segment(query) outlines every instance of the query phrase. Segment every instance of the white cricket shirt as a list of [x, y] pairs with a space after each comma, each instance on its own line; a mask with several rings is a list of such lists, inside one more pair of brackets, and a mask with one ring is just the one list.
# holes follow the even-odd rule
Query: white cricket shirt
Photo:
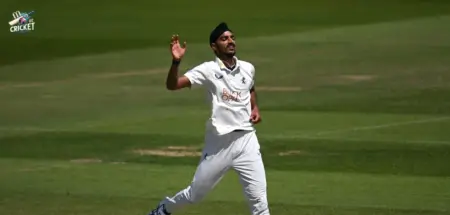
[[211, 105], [211, 115], [207, 123], [207, 130], [215, 132], [220, 135], [226, 134], [236, 129], [247, 130], [254, 130], [253, 124], [250, 121], [251, 109], [250, 90], [254, 84], [255, 68], [251, 63], [239, 60], [235, 57], [236, 61], [236, 65], [233, 70], [229, 70], [220, 59], [216, 57], [215, 61], [211, 61], [205, 62], [191, 69], [184, 74], [191, 82], [192, 87], [201, 86], [206, 88], [207, 98]]

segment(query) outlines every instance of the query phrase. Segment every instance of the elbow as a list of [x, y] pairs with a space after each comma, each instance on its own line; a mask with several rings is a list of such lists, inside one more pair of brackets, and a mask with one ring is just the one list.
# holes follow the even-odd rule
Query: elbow
[[175, 90], [176, 85], [176, 81], [175, 84], [173, 81], [167, 80], [166, 81], [165, 85], [167, 90], [171, 91]]
[[170, 91], [174, 91], [178, 89], [176, 85], [166, 84], [166, 89]]
[[170, 91], [172, 91], [176, 90], [176, 87], [170, 86], [171, 85], [166, 85], [166, 89]]

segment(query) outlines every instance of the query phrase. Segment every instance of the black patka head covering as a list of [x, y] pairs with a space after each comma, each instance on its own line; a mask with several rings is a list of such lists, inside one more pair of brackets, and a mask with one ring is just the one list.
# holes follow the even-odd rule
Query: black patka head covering
[[229, 31], [231, 32], [231, 28], [230, 30], [225, 22], [221, 22], [218, 26], [217, 25], [211, 33], [209, 39], [210, 45], [216, 41], [224, 32]]

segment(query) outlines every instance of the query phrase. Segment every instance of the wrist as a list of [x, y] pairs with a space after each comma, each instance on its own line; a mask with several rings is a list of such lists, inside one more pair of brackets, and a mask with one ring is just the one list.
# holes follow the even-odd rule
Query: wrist
[[172, 59], [172, 64], [179, 64], [181, 61], [181, 59], [173, 58]]
[[180, 63], [180, 61], [172, 60], [172, 64], [170, 64], [174, 67], [178, 67]]

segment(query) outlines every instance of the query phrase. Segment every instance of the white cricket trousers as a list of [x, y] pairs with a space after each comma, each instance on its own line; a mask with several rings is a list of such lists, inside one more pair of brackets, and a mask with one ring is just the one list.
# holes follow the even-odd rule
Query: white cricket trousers
[[186, 205], [197, 203], [203, 199], [209, 191], [213, 189], [230, 168], [234, 169], [238, 175], [252, 215], [269, 215], [269, 211], [267, 197], [267, 187], [265, 169], [260, 152], [260, 146], [255, 131], [236, 131], [220, 136], [210, 133], [205, 134], [205, 144], [200, 162], [197, 168], [193, 179], [190, 185], [171, 198], [167, 197], [160, 203], [164, 204], [167, 212], [172, 213]]

